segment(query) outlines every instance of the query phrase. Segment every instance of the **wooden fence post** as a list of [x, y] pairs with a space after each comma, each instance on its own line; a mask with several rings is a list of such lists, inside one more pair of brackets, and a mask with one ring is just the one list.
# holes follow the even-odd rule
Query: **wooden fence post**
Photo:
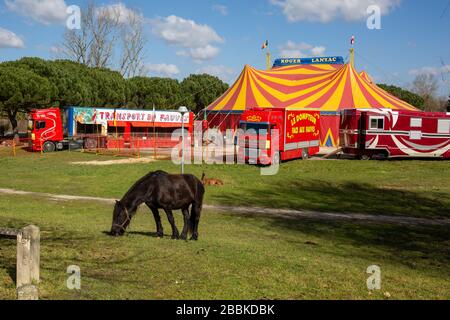
[[40, 257], [40, 232], [38, 227], [34, 226], [29, 226], [22, 229], [17, 236], [17, 261], [16, 276], [17, 294], [19, 300], [37, 300], [38, 296], [37, 288], [33, 285], [39, 283], [40, 277], [39, 271]]

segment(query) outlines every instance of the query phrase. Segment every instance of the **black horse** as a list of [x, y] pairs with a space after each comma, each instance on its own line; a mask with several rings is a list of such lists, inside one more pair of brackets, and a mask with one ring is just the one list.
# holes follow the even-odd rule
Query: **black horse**
[[[176, 226], [172, 211], [181, 209], [184, 217], [184, 227], [181, 235], [181, 239], [186, 240], [189, 230], [192, 234], [191, 240], [198, 240], [198, 229], [205, 189], [201, 181], [193, 175], [172, 175], [162, 171], [156, 171], [148, 174], [135, 183], [120, 201], [117, 201], [114, 209], [111, 235], [116, 236], [122, 236], [125, 232], [137, 210], [137, 209], [143, 202], [149, 207], [153, 214], [156, 222], [158, 236], [163, 237], [163, 229], [158, 209], [163, 209], [166, 213], [172, 228], [172, 238], [176, 239], [180, 238], [179, 231]], [[191, 214], [189, 214], [189, 208], [191, 205]]]

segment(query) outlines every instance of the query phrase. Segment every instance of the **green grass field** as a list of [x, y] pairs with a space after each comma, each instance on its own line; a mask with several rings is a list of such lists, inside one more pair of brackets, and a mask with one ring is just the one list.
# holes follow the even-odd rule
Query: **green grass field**
[[[200, 242], [187, 242], [156, 238], [153, 219], [146, 208], [141, 208], [126, 237], [115, 239], [104, 234], [111, 228], [112, 206], [103, 203], [72, 201], [56, 201], [38, 197], [0, 194], [0, 226], [19, 228], [32, 223], [41, 227], [42, 233], [40, 298], [45, 299], [383, 299], [388, 291], [392, 299], [450, 299], [450, 231], [448, 227], [405, 226], [367, 223], [296, 220], [259, 215], [242, 215], [204, 211], [200, 228]], [[421, 217], [432, 219], [450, 218], [450, 161], [296, 161], [283, 164], [279, 174], [272, 177], [261, 177], [256, 166], [188, 166], [186, 171], [200, 176], [203, 170], [211, 177], [223, 179], [224, 188], [208, 187], [205, 203], [217, 204], [303, 209], [332, 212]], [[120, 198], [136, 180], [149, 171], [160, 169], [175, 173], [180, 168], [165, 161], [147, 164], [117, 165], [101, 167], [73, 165], [71, 161], [108, 160], [112, 158], [86, 154], [65, 152], [40, 156], [19, 151], [17, 158], [10, 157], [8, 151], [0, 148], [0, 188], [62, 194]], [[15, 299], [15, 246], [12, 240], [0, 239], [0, 299]], [[366, 268], [374, 263], [382, 269], [382, 291], [368, 292], [366, 285]], [[66, 267], [77, 264], [81, 269], [82, 291], [71, 291], [66, 288]], [[170, 235], [170, 227], [164, 217], [165, 234]], [[176, 214], [177, 224], [181, 226], [181, 214]]]

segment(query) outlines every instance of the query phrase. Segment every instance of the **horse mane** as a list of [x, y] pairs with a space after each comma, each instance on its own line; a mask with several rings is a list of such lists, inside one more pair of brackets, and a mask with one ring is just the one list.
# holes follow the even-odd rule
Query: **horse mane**
[[138, 181], [134, 183], [132, 187], [127, 191], [120, 202], [123, 203], [123, 201], [127, 199], [131, 196], [132, 196], [136, 189], [138, 189], [142, 184], [146, 183], [152, 179], [153, 178], [162, 175], [168, 175], [168, 173], [164, 171], [160, 170], [152, 172], [151, 172], [146, 175], [138, 180]]

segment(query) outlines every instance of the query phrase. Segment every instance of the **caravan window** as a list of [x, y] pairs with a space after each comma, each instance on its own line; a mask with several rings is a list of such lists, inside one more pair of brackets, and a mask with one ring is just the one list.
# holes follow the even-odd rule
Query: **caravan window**
[[439, 119], [438, 122], [438, 133], [441, 134], [450, 134], [450, 119]]
[[413, 128], [421, 128], [422, 126], [422, 119], [420, 118], [411, 118], [410, 125]]
[[384, 118], [380, 117], [371, 117], [370, 120], [370, 129], [373, 130], [384, 130]]

